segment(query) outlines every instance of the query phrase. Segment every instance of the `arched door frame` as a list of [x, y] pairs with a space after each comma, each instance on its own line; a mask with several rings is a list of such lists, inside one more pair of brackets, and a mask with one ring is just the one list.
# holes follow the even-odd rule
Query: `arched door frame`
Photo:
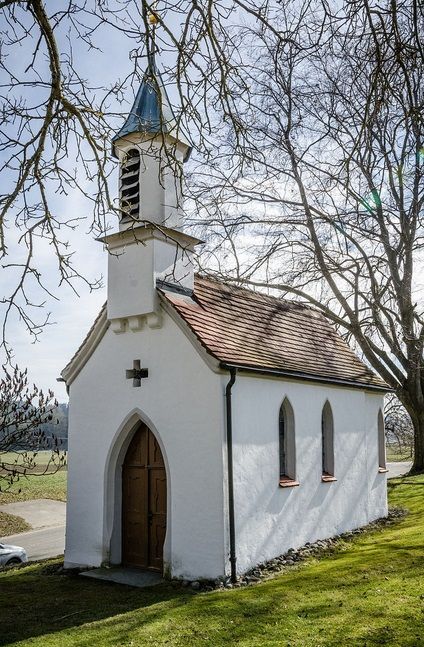
[[154, 435], [160, 447], [164, 461], [167, 481], [167, 518], [166, 533], [163, 550], [164, 571], [167, 571], [170, 563], [171, 547], [171, 486], [169, 465], [162, 438], [153, 423], [140, 409], [136, 408], [127, 416], [118, 429], [115, 435], [108, 454], [105, 471], [104, 512], [104, 545], [107, 550], [103, 560], [112, 564], [120, 564], [122, 552], [121, 539], [122, 497], [122, 467], [129, 445], [140, 422], [144, 423]]

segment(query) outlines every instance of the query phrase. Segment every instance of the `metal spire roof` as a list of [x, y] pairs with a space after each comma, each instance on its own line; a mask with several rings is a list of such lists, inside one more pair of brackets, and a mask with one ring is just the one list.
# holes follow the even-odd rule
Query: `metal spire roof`
[[190, 145], [180, 127], [177, 127], [177, 122], [173, 111], [161, 76], [155, 65], [150, 64], [146, 70], [131, 110], [124, 124], [118, 132], [112, 139], [112, 152], [116, 157], [115, 142], [131, 133], [139, 132], [153, 134], [166, 133], [187, 146], [186, 160], [190, 153]]

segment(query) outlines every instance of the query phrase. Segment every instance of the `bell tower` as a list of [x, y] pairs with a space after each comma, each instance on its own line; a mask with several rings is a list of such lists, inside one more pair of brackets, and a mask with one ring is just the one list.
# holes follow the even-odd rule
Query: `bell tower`
[[101, 239], [108, 249], [108, 296], [107, 313], [113, 330], [118, 333], [140, 330], [146, 324], [153, 328], [161, 325], [161, 312], [156, 288], [160, 285], [190, 294], [193, 290], [194, 272], [192, 257], [199, 240], [183, 232], [182, 190], [183, 176], [183, 165], [190, 155], [190, 143], [182, 132], [173, 112], [162, 78], [153, 60], [149, 62], [132, 108], [125, 122], [112, 141], [112, 153], [119, 161], [119, 231]]
[[112, 153], [119, 159], [120, 173], [120, 208], [121, 212], [120, 229], [126, 229], [137, 221], [148, 221], [171, 228], [182, 229], [181, 199], [183, 176], [183, 164], [189, 157], [191, 148], [175, 117], [161, 76], [154, 62], [150, 62], [146, 70], [132, 108], [124, 124], [112, 141]]

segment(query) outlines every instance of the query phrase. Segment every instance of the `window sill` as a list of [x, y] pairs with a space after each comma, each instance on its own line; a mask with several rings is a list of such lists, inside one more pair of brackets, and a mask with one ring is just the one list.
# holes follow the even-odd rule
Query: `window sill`
[[297, 481], [289, 478], [281, 477], [279, 483], [279, 487], [284, 488], [295, 487], [300, 485], [301, 484]]
[[337, 482], [337, 478], [331, 475], [323, 474], [321, 477], [321, 481], [325, 483]]
[[379, 473], [383, 474], [384, 473], [388, 473], [389, 470], [387, 468], [379, 467], [378, 472]]

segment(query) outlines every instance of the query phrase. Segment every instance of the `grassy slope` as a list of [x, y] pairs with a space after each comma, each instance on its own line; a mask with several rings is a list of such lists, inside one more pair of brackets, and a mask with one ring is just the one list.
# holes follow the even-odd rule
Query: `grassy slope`
[[25, 520], [20, 517], [13, 515], [0, 511], [0, 537], [6, 537], [6, 536], [24, 532], [31, 529], [31, 527]]
[[[313, 561], [259, 585], [231, 591], [196, 594], [167, 585], [148, 590], [140, 590], [46, 572], [40, 564], [0, 574], [0, 643], [39, 646], [144, 646], [219, 647], [231, 645], [250, 647], [282, 646], [286, 647], [359, 646], [386, 645], [408, 647], [418, 647], [424, 645], [424, 564], [423, 545], [424, 523], [424, 476], [394, 481], [391, 487], [391, 503], [408, 507], [411, 513], [397, 525], [361, 537], [343, 551], [319, 561]], [[25, 616], [25, 622], [16, 623], [17, 616]]]

